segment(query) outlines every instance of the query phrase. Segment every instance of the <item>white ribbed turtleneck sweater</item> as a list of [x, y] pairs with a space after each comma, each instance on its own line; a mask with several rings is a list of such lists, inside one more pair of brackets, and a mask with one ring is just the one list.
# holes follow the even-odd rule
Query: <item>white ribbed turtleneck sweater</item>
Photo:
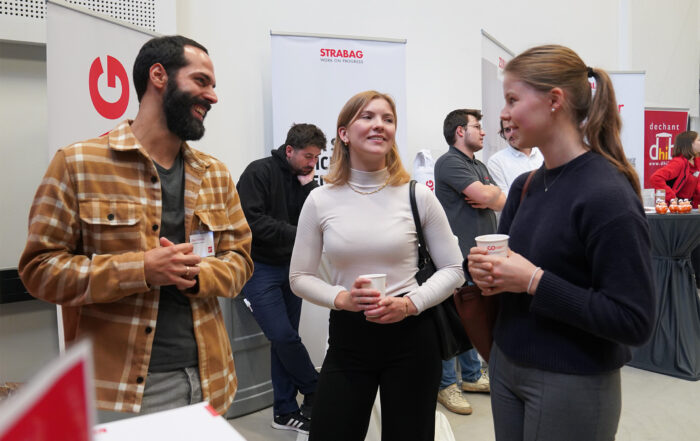
[[[423, 185], [416, 185], [416, 199], [427, 247], [439, 271], [420, 287], [414, 277], [417, 270], [417, 238], [409, 200], [409, 183], [398, 186], [388, 186], [372, 194], [359, 194], [346, 185], [325, 185], [312, 191], [304, 205], [299, 219], [290, 268], [290, 282], [292, 290], [300, 297], [319, 305], [335, 309], [334, 300], [341, 290], [350, 290], [356, 278], [361, 274], [387, 273], [387, 295], [395, 295], [406, 292], [420, 312], [444, 300], [465, 280], [461, 267], [462, 259], [457, 240], [451, 231], [444, 211], [433, 193]], [[387, 181], [388, 173], [386, 169], [374, 172], [351, 171], [350, 183], [357, 191], [370, 192], [379, 188]], [[324, 247], [330, 266], [330, 280], [327, 282], [318, 277], [318, 269]]]

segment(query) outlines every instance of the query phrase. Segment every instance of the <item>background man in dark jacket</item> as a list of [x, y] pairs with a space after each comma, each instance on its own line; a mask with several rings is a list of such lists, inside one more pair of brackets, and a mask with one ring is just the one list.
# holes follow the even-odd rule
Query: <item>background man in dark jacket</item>
[[[298, 332], [302, 300], [292, 293], [289, 284], [289, 265], [296, 234], [298, 218], [304, 202], [310, 191], [319, 185], [313, 179], [318, 158], [326, 143], [326, 138], [319, 128], [311, 124], [295, 124], [290, 129], [284, 144], [272, 152], [270, 157], [253, 161], [241, 175], [237, 187], [244, 212], [253, 234], [252, 253], [254, 264], [254, 274], [242, 291], [250, 303], [253, 315], [271, 344], [271, 375], [274, 398], [272, 427], [308, 433], [312, 404], [318, 375], [302, 342]], [[300, 410], [296, 398], [298, 391], [305, 396]]]

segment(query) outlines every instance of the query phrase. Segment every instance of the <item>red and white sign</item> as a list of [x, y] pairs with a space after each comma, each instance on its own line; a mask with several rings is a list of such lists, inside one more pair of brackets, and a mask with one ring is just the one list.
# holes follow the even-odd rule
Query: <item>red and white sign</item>
[[92, 363], [91, 346], [89, 342], [84, 341], [73, 346], [60, 358], [52, 362], [38, 373], [31, 381], [0, 405], [0, 441], [87, 441], [92, 439], [91, 433], [94, 417], [94, 404], [92, 380]]
[[[129, 83], [129, 78], [123, 65], [117, 58], [107, 55], [107, 71], [105, 72], [99, 57], [96, 57], [91, 64], [89, 72], [89, 88], [91, 101], [96, 111], [102, 116], [107, 119], [117, 119], [123, 116], [129, 103], [130, 90]], [[107, 76], [107, 88], [117, 88], [116, 80], [119, 80], [119, 87], [117, 90], [117, 97], [116, 101], [107, 101], [102, 95], [99, 85], [104, 72]]]
[[[279, 34], [273, 34], [271, 40], [271, 79], [273, 146], [278, 146], [285, 141], [287, 132], [293, 123], [312, 123], [322, 129], [328, 140], [328, 147], [322, 152], [316, 167], [315, 179], [322, 184], [329, 167], [333, 151], [332, 141], [336, 136], [336, 126], [338, 113], [347, 100], [357, 93], [366, 90], [375, 90], [391, 95], [395, 102], [398, 122], [396, 140], [401, 155], [406, 145], [406, 46], [404, 41], [378, 41], [361, 39]], [[299, 332], [315, 366], [321, 366], [325, 355], [328, 336], [326, 327], [319, 331], [318, 323], [328, 323], [328, 309], [304, 301]], [[322, 275], [328, 275], [323, 262], [319, 270]], [[270, 146], [266, 146], [263, 156], [268, 156]], [[409, 159], [402, 156], [404, 165], [409, 163]]]
[[688, 110], [679, 110], [645, 109], [644, 137], [644, 177], [643, 188], [651, 188], [649, 181], [650, 176], [657, 170], [667, 164], [673, 156], [673, 145], [676, 135], [687, 130]]
[[[376, 41], [361, 39], [314, 36], [273, 34], [271, 40], [271, 73], [273, 146], [277, 146], [283, 143], [292, 124], [301, 122], [315, 124], [325, 132], [328, 142], [326, 150], [321, 153], [316, 168], [315, 178], [321, 185], [329, 167], [333, 149], [332, 141], [336, 136], [336, 125], [338, 113], [347, 100], [357, 93], [366, 90], [376, 90], [390, 95], [396, 103], [398, 122], [396, 140], [401, 155], [406, 145], [405, 43], [397, 41]], [[402, 157], [405, 165], [409, 159]], [[325, 348], [325, 339], [322, 344]]]
[[101, 135], [110, 130], [122, 119], [134, 117], [138, 110], [137, 96], [131, 84], [131, 75], [135, 58], [141, 46], [156, 34], [130, 26], [81, 8], [54, 2], [47, 2], [47, 78], [49, 157], [58, 149], [78, 141]]

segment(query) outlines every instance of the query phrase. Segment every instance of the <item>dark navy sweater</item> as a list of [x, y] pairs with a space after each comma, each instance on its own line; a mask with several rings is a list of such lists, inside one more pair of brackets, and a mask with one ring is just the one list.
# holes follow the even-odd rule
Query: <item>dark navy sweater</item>
[[[520, 202], [521, 193], [527, 174], [518, 177], [512, 187], [501, 217], [499, 232], [510, 235], [509, 247], [544, 270], [534, 297], [525, 293], [504, 293], [500, 295], [500, 310], [495, 330], [495, 342], [512, 361], [550, 371], [573, 374], [595, 374], [619, 368], [631, 358], [629, 345], [640, 345], [649, 338], [655, 319], [655, 296], [652, 278], [649, 228], [641, 203], [626, 178], [599, 154], [588, 152], [557, 168], [546, 171], [543, 165], [534, 175], [525, 198]], [[545, 193], [544, 178], [549, 186]]]

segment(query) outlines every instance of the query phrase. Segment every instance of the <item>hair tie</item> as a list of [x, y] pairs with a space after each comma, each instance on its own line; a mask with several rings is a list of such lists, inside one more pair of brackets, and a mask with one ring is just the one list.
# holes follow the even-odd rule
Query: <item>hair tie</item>
[[587, 77], [595, 77], [595, 73], [592, 67], [587, 67]]

